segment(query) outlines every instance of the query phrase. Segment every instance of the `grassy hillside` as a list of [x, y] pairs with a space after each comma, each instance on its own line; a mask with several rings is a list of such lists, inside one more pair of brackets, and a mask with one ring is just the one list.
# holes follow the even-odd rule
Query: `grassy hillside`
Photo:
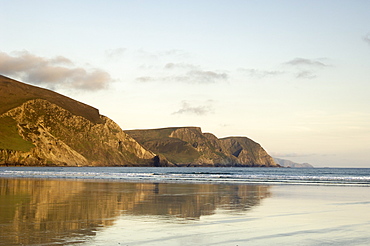
[[17, 125], [16, 121], [9, 117], [0, 117], [0, 149], [4, 149], [22, 151], [26, 152], [30, 150], [31, 148], [36, 147], [30, 142], [25, 140], [18, 134]]
[[101, 123], [101, 121], [98, 110], [92, 107], [57, 93], [49, 90], [37, 87], [19, 82], [11, 79], [4, 76], [0, 75], [0, 115], [6, 112], [11, 109], [21, 105], [26, 102], [30, 100], [37, 99], [43, 99], [55, 104], [69, 111], [75, 115], [81, 116], [89, 120], [94, 123]]

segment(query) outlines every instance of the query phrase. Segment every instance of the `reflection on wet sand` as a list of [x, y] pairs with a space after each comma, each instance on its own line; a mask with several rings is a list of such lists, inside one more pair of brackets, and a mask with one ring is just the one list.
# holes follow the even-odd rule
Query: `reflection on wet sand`
[[216, 209], [222, 209], [231, 212], [244, 212], [259, 204], [262, 199], [269, 196], [268, 186], [212, 184], [146, 183], [101, 182], [85, 181], [24, 179], [0, 179], [0, 245], [24, 244], [28, 245], [41, 244], [84, 242], [84, 236], [94, 235], [99, 228], [112, 225], [119, 215], [153, 215], [168, 218], [198, 219], [202, 216], [214, 214]]

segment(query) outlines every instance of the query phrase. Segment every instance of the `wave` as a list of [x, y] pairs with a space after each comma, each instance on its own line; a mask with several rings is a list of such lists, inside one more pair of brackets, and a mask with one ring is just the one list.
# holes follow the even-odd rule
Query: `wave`
[[0, 178], [42, 178], [85, 179], [104, 180], [154, 182], [193, 182], [200, 183], [204, 182], [211, 183], [218, 183], [279, 184], [344, 185], [370, 186], [370, 177], [369, 170], [364, 173], [357, 170], [354, 172], [348, 172], [348, 170], [339, 169], [335, 169], [328, 171], [295, 170], [293, 171], [285, 169], [282, 171], [274, 169], [234, 169], [220, 170], [216, 168], [212, 168], [204, 171], [185, 168], [171, 169], [160, 169], [150, 168], [146, 169], [130, 168], [82, 168], [82, 170], [78, 168], [31, 168], [24, 170], [20, 168], [14, 170], [10, 169], [0, 169]]

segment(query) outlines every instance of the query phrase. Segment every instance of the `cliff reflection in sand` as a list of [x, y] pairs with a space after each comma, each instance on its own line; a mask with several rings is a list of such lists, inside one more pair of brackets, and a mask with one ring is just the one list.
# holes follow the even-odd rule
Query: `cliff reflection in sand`
[[99, 228], [112, 225], [119, 215], [152, 216], [158, 216], [169, 219], [178, 218], [197, 220], [202, 216], [214, 214], [216, 209], [221, 209], [233, 212], [244, 212], [259, 204], [261, 199], [269, 196], [268, 186], [212, 184], [150, 183], [137, 183], [78, 181], [62, 180], [13, 179], [0, 179], [0, 244], [4, 245], [19, 244], [39, 244], [84, 242], [84, 236], [93, 236]]

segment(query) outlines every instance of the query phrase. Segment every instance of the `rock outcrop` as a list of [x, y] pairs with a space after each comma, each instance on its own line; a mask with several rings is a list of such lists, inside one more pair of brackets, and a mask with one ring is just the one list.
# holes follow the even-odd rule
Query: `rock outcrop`
[[275, 167], [279, 166], [274, 161], [259, 144], [246, 137], [231, 137], [219, 139], [211, 133], [203, 133], [199, 127], [174, 127], [168, 128], [141, 130], [133, 130], [125, 131], [146, 148], [157, 154], [162, 160], [178, 166], [232, 166], [255, 167]]

